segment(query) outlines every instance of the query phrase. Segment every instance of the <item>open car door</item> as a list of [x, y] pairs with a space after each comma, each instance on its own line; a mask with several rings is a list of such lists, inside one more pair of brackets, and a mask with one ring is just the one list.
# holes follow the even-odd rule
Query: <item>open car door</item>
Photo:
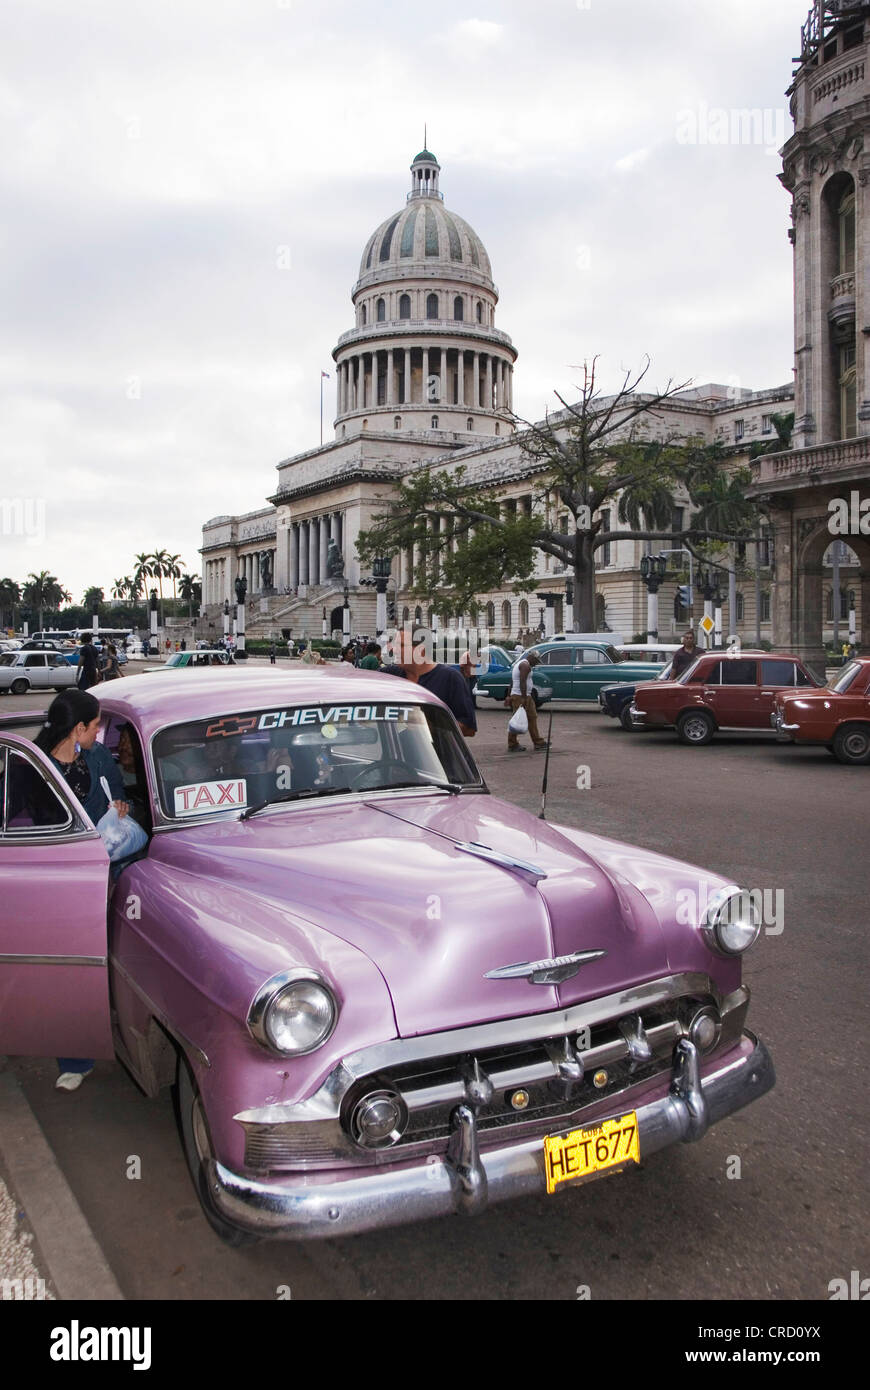
[[8, 730], [11, 720], [0, 723], [0, 1054], [108, 1058], [114, 1055], [110, 1021], [107, 956], [107, 900], [110, 861], [98, 832], [49, 760], [29, 739]]

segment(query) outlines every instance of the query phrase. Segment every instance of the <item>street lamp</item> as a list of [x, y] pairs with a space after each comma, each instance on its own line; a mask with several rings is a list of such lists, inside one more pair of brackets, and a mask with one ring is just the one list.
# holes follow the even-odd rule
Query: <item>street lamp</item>
[[639, 568], [642, 580], [647, 589], [647, 641], [658, 641], [658, 590], [667, 572], [667, 558], [664, 554], [652, 555], [646, 554], [641, 557]]
[[350, 622], [349, 589], [347, 580], [345, 580], [343, 592], [343, 607], [342, 624], [343, 638], [345, 642], [350, 638]]

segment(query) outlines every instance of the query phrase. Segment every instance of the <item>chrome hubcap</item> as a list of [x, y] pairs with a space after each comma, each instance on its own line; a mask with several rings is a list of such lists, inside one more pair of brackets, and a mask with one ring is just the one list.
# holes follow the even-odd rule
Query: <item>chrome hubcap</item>
[[684, 732], [686, 737], [691, 741], [698, 741], [704, 738], [707, 733], [708, 726], [705, 720], [696, 718], [687, 721], [684, 725]]

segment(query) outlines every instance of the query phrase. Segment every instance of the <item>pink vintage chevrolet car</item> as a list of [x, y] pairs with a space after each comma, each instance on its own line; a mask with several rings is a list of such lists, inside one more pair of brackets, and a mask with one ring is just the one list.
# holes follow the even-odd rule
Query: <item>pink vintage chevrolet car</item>
[[[667, 857], [543, 821], [490, 795], [449, 711], [416, 683], [346, 668], [181, 674], [170, 683], [136, 676], [100, 690], [103, 743], [114, 751], [123, 725], [132, 731], [133, 764], [125, 770], [128, 792], [151, 837], [146, 851], [122, 870], [109, 900], [109, 863], [100, 837], [47, 760], [7, 719], [0, 730], [0, 1052], [120, 1059], [149, 1096], [176, 1085], [184, 1151], [206, 1218], [224, 1239], [237, 1244], [258, 1236], [333, 1237], [455, 1212], [473, 1213], [505, 1198], [560, 1189], [629, 1165], [675, 1142], [698, 1140], [710, 1125], [762, 1095], [775, 1083], [770, 1054], [744, 1026], [750, 992], [741, 983], [741, 954], [758, 936], [752, 898], [724, 880]], [[688, 924], [676, 894], [688, 887], [701, 899]]]

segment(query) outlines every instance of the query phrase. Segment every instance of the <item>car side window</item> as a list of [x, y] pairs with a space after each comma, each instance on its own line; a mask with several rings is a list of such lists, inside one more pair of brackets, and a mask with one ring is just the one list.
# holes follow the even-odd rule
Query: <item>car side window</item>
[[610, 664], [605, 653], [597, 648], [584, 648], [582, 651], [582, 664], [589, 665]]
[[718, 683], [731, 686], [750, 686], [756, 684], [757, 670], [757, 662], [753, 660], [729, 659], [720, 662], [721, 672], [721, 679]]
[[761, 680], [762, 685], [769, 685], [781, 687], [795, 686], [795, 666], [793, 662], [778, 660], [764, 660], [761, 664], [762, 673]]
[[31, 653], [26, 656], [24, 664], [28, 667], [44, 666], [46, 659], [44, 655], [36, 653]]
[[72, 815], [41, 768], [15, 748], [0, 748], [0, 839], [6, 840], [37, 837], [51, 831], [69, 828], [72, 824]]
[[571, 649], [563, 647], [558, 648], [554, 648], [542, 654], [542, 664], [550, 666], [568, 666], [573, 664]]

